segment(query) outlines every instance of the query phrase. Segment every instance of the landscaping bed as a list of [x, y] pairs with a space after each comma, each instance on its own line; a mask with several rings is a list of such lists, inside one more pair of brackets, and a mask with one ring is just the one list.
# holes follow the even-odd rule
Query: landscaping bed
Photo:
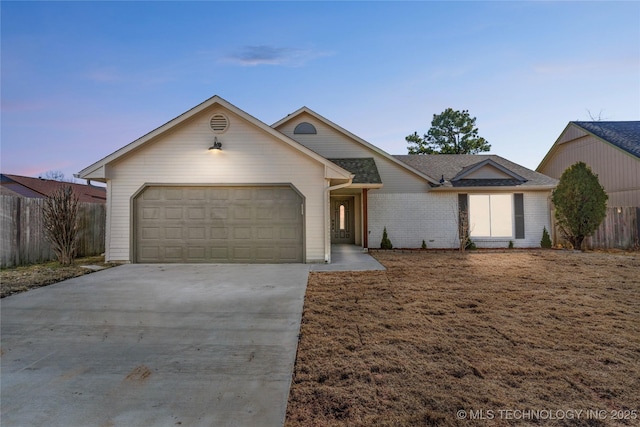
[[373, 253], [388, 271], [364, 272], [311, 272], [302, 319], [300, 340], [287, 411], [286, 426], [443, 426], [496, 425], [595, 426], [640, 425], [640, 254], [537, 250], [521, 251], [452, 253], [379, 251]]

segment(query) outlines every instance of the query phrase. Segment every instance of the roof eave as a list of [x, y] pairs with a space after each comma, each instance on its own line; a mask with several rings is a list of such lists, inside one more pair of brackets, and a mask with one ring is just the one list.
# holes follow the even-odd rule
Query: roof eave
[[381, 183], [354, 183], [348, 188], [354, 188], [373, 189], [377, 189], [381, 188], [385, 185]]
[[532, 185], [528, 186], [482, 186], [460, 187], [446, 186], [434, 187], [429, 191], [442, 192], [458, 192], [491, 191], [495, 192], [496, 191], [522, 192], [527, 191], [546, 191], [555, 189], [556, 185]]

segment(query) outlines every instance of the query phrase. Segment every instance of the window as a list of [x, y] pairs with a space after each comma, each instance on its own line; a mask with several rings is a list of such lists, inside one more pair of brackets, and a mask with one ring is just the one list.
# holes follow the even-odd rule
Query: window
[[316, 128], [310, 123], [306, 122], [302, 122], [297, 125], [294, 130], [294, 134], [317, 134]]
[[345, 208], [344, 204], [341, 204], [339, 208], [339, 215], [340, 231], [345, 230]]
[[483, 195], [469, 194], [469, 224], [471, 237], [513, 237], [513, 221], [514, 215], [512, 194], [499, 194]]

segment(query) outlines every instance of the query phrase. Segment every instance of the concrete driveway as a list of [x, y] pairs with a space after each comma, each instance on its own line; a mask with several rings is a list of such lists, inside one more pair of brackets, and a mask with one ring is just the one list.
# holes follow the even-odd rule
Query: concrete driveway
[[305, 265], [125, 265], [10, 297], [1, 300], [1, 424], [6, 426], [281, 426], [284, 421], [309, 267]]

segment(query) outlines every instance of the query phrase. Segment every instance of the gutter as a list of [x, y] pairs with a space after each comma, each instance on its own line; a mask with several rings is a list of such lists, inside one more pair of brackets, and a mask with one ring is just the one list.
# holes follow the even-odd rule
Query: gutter
[[514, 186], [504, 187], [499, 186], [455, 187], [438, 187], [432, 188], [428, 191], [439, 192], [459, 192], [463, 191], [467, 192], [480, 191], [503, 191], [516, 192], [531, 191], [552, 190], [556, 188], [556, 185], [533, 185], [531, 186], [520, 186], [512, 187]]

